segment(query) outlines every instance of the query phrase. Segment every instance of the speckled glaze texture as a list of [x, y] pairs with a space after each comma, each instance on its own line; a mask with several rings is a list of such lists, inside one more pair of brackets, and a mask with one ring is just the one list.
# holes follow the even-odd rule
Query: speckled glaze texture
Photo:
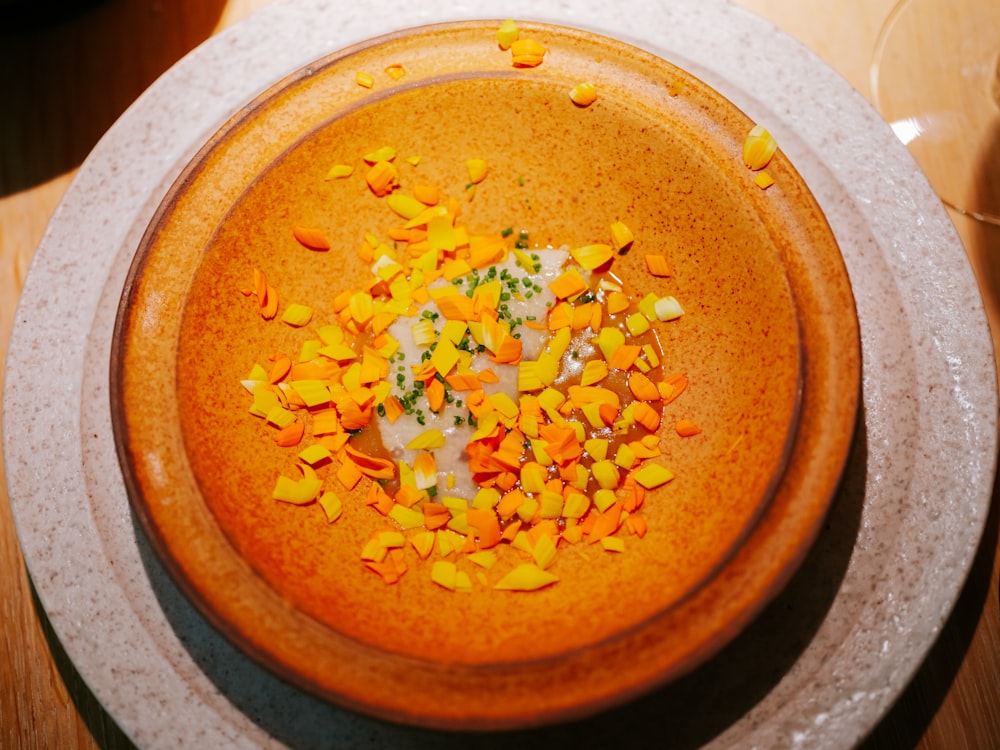
[[[201, 144], [237, 109], [282, 76], [332, 51], [391, 30], [437, 21], [479, 17], [523, 17], [591, 28], [661, 55], [712, 85], [753, 119], [767, 124], [822, 206], [845, 256], [861, 324], [863, 369], [861, 423], [843, 486], [811, 555], [777, 600], [731, 645], [691, 675], [644, 698], [579, 723], [544, 730], [477, 738], [477, 746], [660, 746], [665, 736], [680, 748], [846, 748], [865, 735], [906, 685], [950, 610], [978, 543], [994, 478], [996, 385], [990, 339], [974, 279], [946, 214], [903, 147], [863, 100], [810, 53], [760, 20], [720, 2], [639, 3], [623, 14], [603, 3], [508, 2], [494, 5], [385, 2], [378, 13], [342, 2], [278, 1], [187, 56], [136, 102], [94, 150], [55, 215], [29, 273], [10, 346], [4, 398], [5, 465], [19, 533], [34, 585], [66, 651], [111, 714], [141, 747], [465, 747], [469, 737], [409, 730], [335, 709], [270, 676], [229, 646], [173, 586], [130, 514], [111, 436], [108, 375], [114, 314], [131, 258], [160, 199]], [[76, 295], [51, 296], [64, 278], [83, 280]], [[48, 375], [44, 384], [15, 375], [41, 368]]]

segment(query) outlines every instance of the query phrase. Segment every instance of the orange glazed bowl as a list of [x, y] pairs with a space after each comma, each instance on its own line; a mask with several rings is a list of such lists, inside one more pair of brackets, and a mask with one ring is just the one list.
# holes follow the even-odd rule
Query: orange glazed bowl
[[[730, 102], [678, 67], [624, 43], [567, 27], [520, 23], [520, 38], [538, 42], [541, 63], [500, 48], [496, 21], [455, 23], [400, 32], [332, 54], [276, 85], [232, 117], [197, 154], [157, 211], [135, 258], [120, 305], [112, 364], [113, 423], [133, 510], [167, 568], [198, 609], [245, 653], [303, 689], [351, 709], [405, 724], [464, 730], [527, 727], [583, 716], [627, 700], [700, 665], [738, 634], [791, 577], [816, 536], [837, 488], [852, 441], [861, 382], [858, 320], [841, 253], [809, 188], [778, 149], [765, 169], [774, 183], [764, 189], [742, 157], [753, 123]], [[424, 371], [427, 390], [447, 384], [448, 407], [475, 419], [478, 439], [510, 435], [521, 466], [472, 474], [464, 442], [451, 454], [432, 441], [422, 452], [436, 456], [437, 484], [419, 484], [384, 447], [403, 422], [389, 422], [395, 375], [416, 378], [386, 338], [389, 299], [415, 311], [437, 288], [462, 284], [490, 247], [496, 260], [563, 247], [600, 262], [589, 278], [589, 296], [555, 297], [531, 326], [558, 377], [499, 355], [492, 370], [511, 368], [523, 379], [507, 390], [506, 402]], [[624, 357], [631, 340], [656, 344], [619, 360], [596, 386], [615, 392], [622, 400], [609, 418], [574, 401], [540, 402], [581, 383], [583, 360]], [[591, 303], [567, 347], [551, 318]], [[458, 319], [467, 342], [490, 324], [456, 315], [432, 320], [436, 343], [444, 340], [444, 318]], [[558, 426], [569, 441], [553, 460], [538, 443]], [[539, 465], [550, 484], [535, 487], [521, 471], [526, 463]], [[509, 590], [510, 572], [527, 571], [528, 590]], [[598, 482], [594, 461], [620, 478], [611, 487]], [[455, 502], [464, 485], [493, 491]], [[684, 314], [663, 313], [656, 300], [676, 300]], [[641, 372], [659, 395], [638, 397]], [[389, 292], [404, 266], [410, 290]], [[514, 415], [483, 416], [483, 400]], [[619, 286], [630, 309], [611, 313]], [[596, 100], [580, 99], [581, 83], [593, 84]], [[603, 327], [626, 331], [595, 344]], [[498, 299], [483, 304], [503, 321]], [[520, 491], [513, 511], [501, 498]], [[485, 467], [499, 454], [477, 453]]]

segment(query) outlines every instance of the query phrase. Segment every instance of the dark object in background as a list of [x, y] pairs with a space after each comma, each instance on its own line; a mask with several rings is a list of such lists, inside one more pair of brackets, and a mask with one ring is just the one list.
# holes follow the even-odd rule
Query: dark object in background
[[19, 32], [53, 26], [71, 19], [83, 12], [103, 2], [103, 0], [0, 0], [0, 37]]

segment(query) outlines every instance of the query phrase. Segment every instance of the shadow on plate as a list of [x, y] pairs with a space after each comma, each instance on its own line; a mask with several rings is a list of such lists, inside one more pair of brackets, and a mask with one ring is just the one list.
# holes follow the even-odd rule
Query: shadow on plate
[[624, 746], [631, 748], [662, 747], [666, 736], [675, 750], [700, 747], [732, 726], [767, 695], [795, 663], [821, 625], [839, 589], [858, 536], [869, 465], [863, 414], [843, 483], [813, 549], [783, 592], [736, 640], [700, 669], [639, 699], [581, 721], [538, 729], [491, 734], [457, 734], [405, 728], [343, 711], [304, 694], [253, 664], [207, 623], [173, 583], [136, 522], [134, 526], [139, 547], [152, 587], [175, 633], [206, 676], [233, 705], [275, 739], [297, 748], [328, 748], [335, 739], [337, 746], [457, 749], [471, 746], [509, 750], [511, 741], [524, 750], [569, 746], [602, 748]]
[[115, 120], [159, 75], [214, 32], [227, 0], [172, 0], [164, 3], [147, 0], [0, 0], [0, 101], [4, 102], [0, 123], [0, 197], [29, 189], [78, 167]]

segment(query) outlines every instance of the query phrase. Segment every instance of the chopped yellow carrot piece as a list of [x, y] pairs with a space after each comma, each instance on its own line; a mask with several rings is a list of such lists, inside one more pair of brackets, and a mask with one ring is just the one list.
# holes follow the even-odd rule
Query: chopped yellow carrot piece
[[774, 183], [774, 178], [766, 171], [762, 170], [755, 175], [754, 182], [760, 189], [765, 190], [772, 186]]
[[612, 490], [618, 487], [620, 483], [620, 477], [618, 469], [612, 461], [607, 459], [595, 461], [591, 467], [591, 472], [594, 478], [597, 482], [600, 488]]
[[272, 499], [296, 505], [303, 505], [312, 503], [318, 497], [322, 487], [322, 481], [311, 477], [303, 477], [298, 480], [293, 480], [283, 475], [278, 477], [276, 484], [272, 492]]
[[614, 253], [611, 246], [600, 244], [593, 244], [572, 249], [570, 252], [571, 256], [585, 269], [592, 271], [606, 264], [613, 259]]
[[420, 214], [425, 208], [424, 204], [420, 202], [417, 198], [399, 192], [390, 194], [386, 198], [386, 203], [390, 209], [403, 218], [408, 219], [412, 219]]
[[428, 429], [409, 442], [406, 446], [406, 450], [433, 450], [443, 447], [445, 443], [445, 438], [442, 432], [438, 429]]
[[624, 311], [629, 308], [629, 301], [628, 296], [621, 292], [616, 291], [610, 293], [607, 298], [606, 306], [609, 313], [613, 315]]
[[356, 72], [355, 79], [357, 84], [365, 88], [372, 88], [374, 84], [374, 78], [370, 74], [362, 72]]
[[635, 481], [645, 489], [652, 489], [660, 486], [670, 481], [674, 478], [674, 474], [668, 469], [658, 464], [650, 463], [646, 463], [633, 474]]
[[638, 336], [650, 329], [650, 323], [646, 316], [641, 313], [634, 313], [626, 318], [626, 327], [633, 336]]
[[749, 132], [743, 144], [743, 156], [744, 164], [752, 170], [757, 171], [767, 166], [777, 149], [777, 143], [773, 136], [762, 125], [755, 125]]
[[634, 235], [630, 228], [620, 221], [611, 224], [610, 230], [612, 241], [612, 246], [616, 252], [621, 253], [626, 250], [634, 242]]
[[326, 180], [340, 179], [345, 178], [353, 174], [354, 168], [353, 166], [344, 164], [336, 164], [330, 168], [325, 177]]
[[396, 158], [396, 150], [392, 147], [386, 145], [364, 155], [363, 158], [368, 164], [374, 164], [381, 161], [390, 162]]
[[328, 523], [332, 523], [338, 519], [342, 514], [343, 509], [341, 500], [333, 491], [325, 491], [318, 497], [318, 503], [323, 509], [327, 519]]
[[489, 569], [497, 562], [498, 558], [495, 552], [488, 550], [483, 550], [468, 555], [468, 559], [478, 565], [484, 568]]
[[476, 184], [482, 181], [486, 176], [488, 169], [487, 162], [482, 159], [477, 158], [467, 160], [465, 164], [467, 169], [470, 182]]
[[423, 559], [427, 559], [433, 549], [435, 538], [434, 532], [428, 531], [424, 531], [409, 537], [408, 541], [417, 553]]
[[609, 371], [605, 362], [597, 359], [587, 361], [582, 372], [580, 382], [581, 386], [588, 386], [601, 381], [608, 376]]
[[624, 443], [619, 445], [614, 459], [614, 463], [622, 468], [627, 470], [632, 468], [635, 464], [637, 459], [634, 450], [628, 444]]
[[597, 97], [597, 91], [595, 85], [589, 82], [583, 82], [573, 86], [569, 93], [570, 99], [577, 105], [581, 107], [588, 107], [596, 101]]
[[519, 30], [516, 24], [513, 20], [507, 19], [500, 26], [497, 31], [497, 39], [500, 49], [504, 50], [508, 50], [511, 46], [518, 38], [519, 34]]
[[624, 540], [619, 537], [606, 536], [600, 539], [600, 544], [606, 551], [620, 553], [625, 551], [625, 545]]
[[533, 564], [526, 563], [517, 566], [494, 585], [494, 589], [516, 591], [532, 591], [542, 588], [558, 581], [558, 577], [551, 573], [540, 568]]
[[431, 356], [430, 361], [433, 365], [438, 373], [443, 377], [448, 375], [458, 362], [459, 358], [459, 351], [451, 341], [445, 338], [439, 340]]
[[603, 327], [598, 334], [596, 342], [603, 355], [606, 360], [611, 360], [616, 350], [625, 344], [625, 336], [619, 329], [611, 327]]
[[387, 515], [394, 520], [404, 530], [424, 527], [424, 514], [420, 511], [405, 506], [397, 503], [392, 506]]
[[281, 318], [282, 322], [294, 327], [301, 327], [309, 323], [313, 315], [313, 308], [299, 304], [291, 304], [286, 309]]
[[331, 460], [331, 453], [327, 448], [319, 444], [314, 444], [301, 451], [298, 455], [299, 459], [312, 466]]
[[455, 564], [449, 561], [443, 560], [436, 560], [432, 566], [431, 577], [432, 581], [445, 588], [454, 591], [456, 588], [457, 568]]

